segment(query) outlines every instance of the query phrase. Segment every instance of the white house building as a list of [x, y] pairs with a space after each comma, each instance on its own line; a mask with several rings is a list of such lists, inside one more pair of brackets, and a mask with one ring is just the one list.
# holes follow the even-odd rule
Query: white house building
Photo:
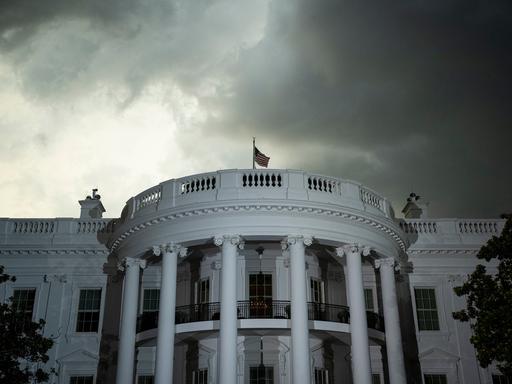
[[72, 384], [171, 384], [288, 384], [377, 383], [474, 384], [507, 382], [494, 367], [480, 368], [470, 342], [470, 325], [453, 320], [451, 313], [464, 307], [464, 300], [452, 292], [477, 265], [476, 252], [491, 236], [500, 234], [505, 221], [497, 219], [429, 219], [426, 206], [412, 193], [403, 211], [405, 219], [397, 219], [388, 200], [356, 182], [292, 170], [225, 170], [165, 181], [129, 199], [119, 219], [102, 219], [104, 208], [96, 193], [81, 201], [81, 218], [29, 219], [0, 219], [0, 263], [17, 281], [0, 285], [2, 300], [14, 297], [15, 305], [34, 319], [45, 319], [44, 335], [55, 340], [47, 366], [57, 369], [49, 383]]

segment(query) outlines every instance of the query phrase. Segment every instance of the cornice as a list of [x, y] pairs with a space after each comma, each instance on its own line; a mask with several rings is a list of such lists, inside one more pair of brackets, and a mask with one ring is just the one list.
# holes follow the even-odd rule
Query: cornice
[[0, 254], [11, 255], [32, 255], [36, 254], [47, 255], [70, 255], [68, 254], [77, 255], [99, 255], [108, 256], [110, 252], [106, 248], [105, 250], [93, 249], [30, 249], [0, 249]]
[[435, 254], [448, 254], [453, 255], [468, 254], [475, 255], [478, 253], [479, 249], [472, 248], [458, 249], [446, 249], [441, 248], [437, 249], [432, 249], [428, 248], [430, 249], [416, 249], [412, 250], [410, 249], [406, 252], [410, 255]]
[[113, 252], [129, 237], [133, 234], [149, 227], [170, 221], [186, 217], [196, 217], [221, 213], [265, 211], [272, 212], [306, 213], [316, 215], [336, 217], [352, 221], [356, 223], [368, 225], [384, 233], [389, 236], [395, 241], [402, 251], [406, 251], [407, 246], [397, 231], [393, 228], [371, 218], [356, 214], [334, 209], [306, 207], [282, 204], [241, 204], [237, 205], [228, 205], [220, 207], [193, 209], [172, 213], [156, 218], [149, 219], [130, 228], [117, 237], [111, 244], [110, 250]]

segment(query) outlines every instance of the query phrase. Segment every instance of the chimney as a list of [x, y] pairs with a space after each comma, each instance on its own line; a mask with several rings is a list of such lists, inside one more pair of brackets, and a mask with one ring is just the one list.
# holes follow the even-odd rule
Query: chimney
[[405, 206], [402, 210], [402, 212], [406, 218], [413, 219], [424, 219], [428, 218], [428, 207], [429, 203], [422, 201], [420, 196], [416, 195], [413, 191], [407, 199], [407, 202]]
[[100, 200], [101, 196], [97, 193], [98, 189], [92, 189], [92, 196], [87, 196], [84, 200], [80, 200], [79, 203], [81, 207], [80, 218], [85, 219], [97, 219], [102, 218], [103, 212], [105, 212], [105, 209], [103, 205]]

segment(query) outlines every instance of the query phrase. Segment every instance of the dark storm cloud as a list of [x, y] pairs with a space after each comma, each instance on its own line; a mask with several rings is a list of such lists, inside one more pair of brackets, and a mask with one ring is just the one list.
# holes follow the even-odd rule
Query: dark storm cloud
[[[235, 69], [236, 81], [230, 95], [217, 101], [224, 112], [221, 119], [208, 121], [208, 130], [214, 123], [219, 134], [236, 134], [242, 138], [255, 134], [266, 142], [293, 146], [302, 143], [323, 144], [322, 150], [305, 157], [298, 154], [290, 159], [290, 166], [309, 169], [348, 177], [367, 183], [396, 201], [402, 201], [412, 187], [432, 201], [434, 213], [445, 215], [496, 215], [511, 208], [512, 180], [507, 175], [510, 159], [509, 148], [512, 137], [510, 127], [510, 109], [512, 105], [512, 4], [505, 1], [405, 1], [383, 2], [349, 1], [302, 1], [291, 7], [287, 2], [272, 2], [265, 38], [257, 46], [243, 53]], [[341, 154], [353, 149], [373, 153], [379, 161], [375, 164], [356, 158], [347, 161]]]
[[[512, 87], [512, 4], [508, 1], [476, 1], [450, 0], [373, 2], [363, 1], [300, 1], [274, 0], [270, 4], [262, 37], [254, 14], [259, 2], [220, 1], [54, 0], [0, 2], [0, 53], [6, 53], [4, 59], [15, 66], [24, 91], [50, 103], [59, 96], [70, 103], [99, 86], [126, 85], [128, 92], [122, 97], [112, 91], [122, 110], [139, 97], [148, 84], [164, 78], [185, 95], [197, 101], [202, 116], [176, 134], [184, 152], [196, 156], [203, 137], [219, 143], [257, 136], [263, 150], [273, 157], [288, 158], [284, 166], [340, 176], [364, 182], [397, 203], [397, 211], [411, 189], [431, 200], [433, 213], [438, 216], [493, 216], [512, 209], [512, 179], [508, 177], [510, 160]], [[232, 159], [235, 147], [223, 158]]]

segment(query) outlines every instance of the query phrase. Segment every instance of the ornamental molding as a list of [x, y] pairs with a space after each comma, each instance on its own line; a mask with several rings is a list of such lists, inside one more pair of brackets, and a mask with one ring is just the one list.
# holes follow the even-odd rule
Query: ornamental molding
[[244, 249], [245, 243], [240, 235], [234, 235], [230, 234], [228, 235], [216, 235], [213, 239], [214, 244], [219, 247], [224, 245], [226, 244], [230, 244], [233, 246], [238, 246], [239, 249]]
[[237, 205], [197, 209], [178, 212], [151, 219], [130, 228], [117, 237], [117, 238], [112, 244], [110, 249], [112, 253], [130, 236], [135, 233], [151, 226], [178, 219], [185, 217], [202, 216], [220, 213], [261, 211], [276, 212], [306, 213], [325, 216], [338, 217], [373, 227], [389, 236], [397, 243], [401, 250], [405, 252], [407, 247], [397, 231], [376, 220], [351, 213], [331, 209], [304, 207], [289, 205], [270, 205], [256, 204], [254, 205], [247, 204], [243, 205]]
[[476, 255], [478, 252], [480, 248], [476, 249], [420, 249], [410, 250], [410, 249], [406, 252], [410, 255], [422, 255], [427, 254], [431, 255], [436, 254], [459, 255]]
[[288, 249], [288, 246], [302, 243], [305, 246], [311, 246], [313, 242], [313, 238], [312, 236], [304, 235], [287, 235], [281, 243], [281, 246], [283, 251]]
[[117, 266], [120, 271], [125, 271], [127, 268], [138, 267], [142, 269], [146, 268], [147, 264], [146, 260], [131, 257], [127, 257], [122, 260], [122, 261], [118, 262]]
[[380, 269], [382, 266], [391, 268], [395, 270], [395, 271], [399, 271], [400, 269], [400, 264], [396, 262], [397, 261], [393, 258], [390, 257], [386, 258], [374, 259], [374, 265], [375, 269]]
[[39, 254], [46, 255], [97, 255], [108, 256], [110, 253], [110, 250], [86, 249], [27, 249], [1, 249], [0, 254], [13, 255], [35, 255]]
[[152, 251], [155, 256], [163, 256], [163, 254], [171, 253], [172, 254], [178, 254], [180, 258], [183, 258], [187, 256], [188, 248], [184, 247], [180, 244], [173, 242], [169, 242], [171, 243], [168, 243], [152, 247]]
[[347, 244], [340, 247], [336, 248], [336, 255], [341, 258], [344, 256], [348, 256], [350, 254], [358, 254], [364, 256], [369, 256], [371, 252], [372, 249], [370, 247], [359, 244]]

